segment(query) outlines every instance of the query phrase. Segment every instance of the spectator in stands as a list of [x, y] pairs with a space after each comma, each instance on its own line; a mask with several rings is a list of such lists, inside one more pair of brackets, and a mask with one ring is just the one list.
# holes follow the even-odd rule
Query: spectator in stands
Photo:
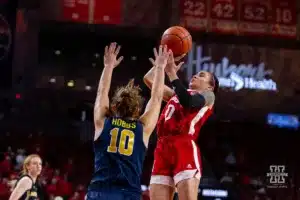
[[59, 174], [61, 174], [59, 169], [55, 169], [54, 171], [54, 175], [53, 178], [55, 178], [57, 182], [62, 179], [61, 175]]
[[0, 163], [0, 172], [1, 172], [3, 177], [8, 177], [12, 169], [11, 157], [9, 155], [5, 155], [5, 159]]
[[9, 192], [11, 193], [13, 191], [15, 184], [16, 186], [17, 178], [17, 174], [15, 173], [11, 173], [9, 179], [8, 183], [8, 187], [10, 188]]
[[47, 186], [46, 190], [49, 195], [55, 195], [53, 196], [57, 195], [57, 180], [56, 178], [52, 178], [51, 183]]
[[23, 149], [18, 149], [17, 152], [16, 160], [16, 164], [15, 168], [16, 170], [20, 170], [25, 159], [25, 154], [24, 156], [25, 150]]
[[67, 162], [64, 166], [64, 167], [63, 171], [66, 173], [72, 174], [73, 172], [73, 159], [71, 158], [69, 158]]
[[11, 158], [14, 157], [15, 153], [13, 151], [11, 146], [9, 146], [8, 145], [7, 150], [4, 154], [10, 156]]
[[53, 199], [56, 200], [64, 200], [61, 196], [57, 196]]
[[69, 183], [67, 174], [65, 174], [63, 179], [60, 179], [57, 183], [57, 195], [64, 197], [66, 197], [71, 196], [72, 192], [72, 186], [70, 182]]
[[9, 191], [8, 182], [7, 178], [0, 178], [0, 199], [7, 199], [9, 196]]
[[79, 192], [75, 192], [69, 199], [69, 200], [83, 200], [81, 199], [80, 199], [80, 195]]
[[49, 163], [50, 162], [45, 161], [45, 166], [44, 164], [42, 175], [47, 182], [51, 182], [50, 181], [53, 175], [54, 171], [51, 167]]

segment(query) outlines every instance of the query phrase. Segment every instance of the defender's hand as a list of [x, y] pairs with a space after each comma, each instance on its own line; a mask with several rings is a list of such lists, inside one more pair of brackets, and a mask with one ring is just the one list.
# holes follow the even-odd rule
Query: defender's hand
[[104, 66], [106, 67], [110, 67], [114, 68], [119, 65], [122, 60], [123, 60], [123, 56], [122, 56], [117, 59], [117, 57], [120, 51], [121, 46], [117, 45], [114, 41], [114, 43], [111, 43], [109, 47], [107, 46], [105, 47], [104, 60]]
[[164, 46], [160, 45], [158, 53], [157, 51], [154, 47], [154, 52], [155, 60], [151, 58], [149, 58], [149, 59], [153, 66], [160, 66], [164, 68], [166, 67], [169, 57], [169, 55], [170, 55], [172, 51], [167, 49], [167, 46]]
[[180, 55], [182, 56], [178, 56], [174, 58], [174, 61], [177, 62], [179, 61], [187, 55], [185, 54]]

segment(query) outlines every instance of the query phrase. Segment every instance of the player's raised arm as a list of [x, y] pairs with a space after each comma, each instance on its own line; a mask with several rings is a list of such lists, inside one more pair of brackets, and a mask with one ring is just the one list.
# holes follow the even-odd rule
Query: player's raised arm
[[109, 47], [107, 46], [105, 47], [104, 60], [104, 67], [99, 83], [97, 92], [97, 96], [95, 101], [94, 110], [94, 116], [95, 134], [94, 139], [96, 140], [99, 136], [103, 128], [105, 116], [108, 114], [109, 110], [109, 96], [108, 96], [110, 88], [112, 75], [114, 68], [119, 65], [120, 62], [122, 61], [123, 57], [120, 57], [117, 59], [120, 50], [120, 46], [119, 46], [115, 43], [111, 43]]
[[155, 51], [155, 61], [152, 63], [154, 64], [153, 71], [153, 80], [151, 93], [151, 97], [146, 106], [145, 111], [141, 117], [140, 116], [140, 120], [143, 124], [144, 132], [144, 137], [143, 135], [145, 146], [146, 144], [147, 147], [150, 136], [154, 129], [156, 125], [160, 112], [161, 105], [163, 97], [164, 89], [165, 74], [164, 70], [167, 64], [167, 62], [170, 52], [168, 51], [166, 46], [164, 47], [160, 46], [159, 48], [159, 52]]
[[[144, 82], [147, 86], [149, 89], [153, 89], [152, 88], [154, 77], [154, 71], [155, 67], [152, 67], [147, 73], [144, 77]], [[164, 88], [163, 98], [166, 102], [167, 101], [174, 95], [174, 91], [169, 87], [165, 85]], [[174, 59], [177, 61], [181, 60], [185, 55], [185, 54], [181, 56]], [[155, 62], [154, 59], [150, 58], [149, 59], [153, 66], [155, 65], [154, 62]], [[157, 54], [157, 53], [156, 49], [154, 49], [154, 54], [156, 60]], [[167, 65], [173, 64], [170, 61], [169, 59]], [[182, 67], [183, 62], [182, 62], [178, 65], [180, 69], [181, 65]]]

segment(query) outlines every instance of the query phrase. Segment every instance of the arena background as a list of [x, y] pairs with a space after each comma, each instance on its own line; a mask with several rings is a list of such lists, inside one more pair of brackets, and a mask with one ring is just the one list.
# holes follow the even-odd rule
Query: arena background
[[[300, 110], [299, 53], [298, 35], [287, 37], [269, 34], [246, 33], [233, 28], [230, 33], [212, 29], [214, 19], [207, 16], [209, 12], [204, 12], [203, 16], [186, 11], [186, 6], [194, 2], [192, 10], [196, 11], [199, 2], [211, 6], [217, 1], [139, 1], [114, 0], [103, 2], [86, 0], [78, 1], [61, 1], [57, 0], [25, 1], [19, 0], [17, 10], [11, 1], [1, 1], [1, 14], [6, 16], [12, 32], [12, 47], [5, 58], [1, 60], [1, 80], [5, 89], [1, 90], [1, 152], [7, 155], [9, 145], [17, 155], [20, 148], [26, 149], [26, 153], [37, 152], [43, 155], [47, 167], [54, 170], [60, 169], [60, 176], [65, 176], [63, 168], [68, 159], [72, 159], [74, 168], [67, 179], [73, 188], [68, 197], [75, 199], [77, 194], [83, 194], [91, 176], [93, 156], [91, 139], [93, 135], [92, 110], [96, 87], [102, 70], [103, 47], [113, 40], [122, 45], [121, 53], [126, 58], [113, 77], [112, 89], [132, 78], [141, 86], [145, 99], [149, 97], [149, 91], [142, 82], [143, 76], [151, 66], [148, 60], [162, 33], [169, 26], [179, 24], [184, 25], [191, 31], [194, 41], [194, 49], [186, 58], [186, 64], [179, 76], [187, 83], [190, 71], [197, 69], [196, 60], [202, 60], [206, 57], [212, 57], [205, 62], [210, 66], [221, 63], [224, 57], [228, 58], [230, 64], [239, 65], [243, 64], [257, 66], [263, 62], [266, 70], [273, 70], [267, 77], [254, 77], [254, 80], [271, 79], [276, 83], [277, 91], [271, 91], [242, 88], [236, 91], [233, 87], [221, 88], [216, 103], [215, 113], [203, 129], [199, 141], [203, 154], [204, 170], [199, 199], [277, 199], [282, 200], [299, 199], [299, 160], [297, 156], [299, 139], [298, 118]], [[288, 174], [283, 188], [270, 187], [270, 179], [267, 175], [270, 170], [270, 165], [284, 165]], [[143, 185], [148, 186], [156, 140], [153, 133], [144, 165]], [[43, 182], [46, 198], [53, 199], [56, 194], [50, 189], [52, 178]], [[280, 114], [272, 123], [278, 126], [268, 126], [268, 116], [271, 112]], [[233, 19], [226, 22], [233, 27], [243, 19], [234, 15]], [[2, 187], [7, 177], [11, 182], [11, 176], [0, 170]], [[192, 18], [198, 18], [200, 23], [193, 26], [186, 21]], [[241, 9], [244, 1], [233, 1], [227, 1]], [[232, 80], [229, 73], [223, 77], [224, 68], [220, 68], [219, 76]], [[1, 41], [7, 41], [7, 36], [3, 30]], [[202, 46], [202, 56], [197, 56], [197, 49]], [[289, 6], [292, 12], [296, 14], [296, 6]], [[283, 124], [293, 128], [277, 128]], [[10, 158], [15, 165], [14, 155]], [[269, 23], [259, 22], [267, 27]], [[294, 1], [285, 1], [294, 5]], [[253, 78], [246, 74], [244, 78]], [[200, 24], [210, 23], [205, 27]], [[144, 194], [147, 199], [147, 189]], [[11, 10], [6, 9], [9, 4]], [[203, 68], [205, 64], [197, 66]]]

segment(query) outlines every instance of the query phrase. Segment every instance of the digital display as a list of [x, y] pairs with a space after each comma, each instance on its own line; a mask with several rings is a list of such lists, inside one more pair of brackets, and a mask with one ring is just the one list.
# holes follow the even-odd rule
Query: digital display
[[269, 125], [276, 126], [280, 128], [292, 128], [297, 129], [299, 126], [299, 120], [298, 116], [293, 115], [279, 114], [273, 113], [269, 113], [267, 117], [267, 122]]
[[236, 34], [238, 33], [238, 1], [236, 0], [230, 0], [226, 1], [222, 0], [213, 0], [211, 3], [210, 11], [211, 15], [211, 28], [213, 32]]
[[180, 3], [180, 23], [182, 26], [190, 28], [194, 30], [203, 31], [207, 30], [208, 26], [208, 4], [206, 0], [181, 0]]

